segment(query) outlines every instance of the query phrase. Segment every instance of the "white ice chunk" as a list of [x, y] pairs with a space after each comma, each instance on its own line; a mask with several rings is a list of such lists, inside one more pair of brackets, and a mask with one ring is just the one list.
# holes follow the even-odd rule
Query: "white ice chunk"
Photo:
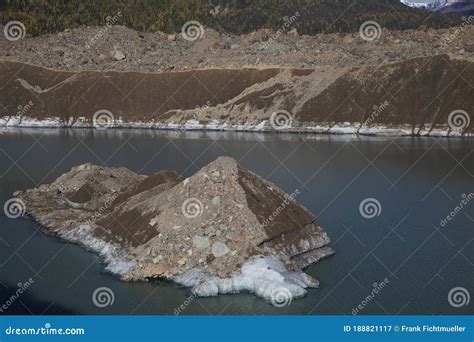
[[209, 275], [201, 269], [192, 269], [174, 279], [178, 283], [188, 287], [192, 287], [191, 291], [194, 295], [201, 296], [215, 296], [219, 294], [226, 294], [242, 292], [249, 292], [272, 302], [273, 303], [276, 297], [283, 294], [290, 300], [304, 296], [306, 293], [305, 287], [318, 287], [318, 282], [314, 279], [300, 271], [289, 271], [276, 256], [253, 256], [243, 264], [240, 271], [224, 279]]

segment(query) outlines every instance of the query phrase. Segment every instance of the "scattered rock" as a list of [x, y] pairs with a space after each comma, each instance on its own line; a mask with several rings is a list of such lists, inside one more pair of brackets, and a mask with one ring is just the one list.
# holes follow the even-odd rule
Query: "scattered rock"
[[225, 243], [223, 243], [218, 241], [213, 243], [211, 251], [212, 251], [213, 255], [217, 258], [221, 257], [225, 255], [230, 252], [230, 250]]
[[220, 200], [220, 196], [214, 196], [212, 200], [212, 204], [215, 206], [219, 206], [221, 202]]
[[206, 228], [204, 232], [205, 235], [211, 237], [216, 235], [216, 229], [212, 226], [210, 226]]
[[114, 60], [119, 61], [124, 60], [126, 57], [124, 53], [122, 51], [118, 50], [114, 50], [113, 55]]
[[[222, 34], [206, 28], [204, 36], [191, 44], [187, 41], [179, 38], [179, 33], [167, 34], [161, 32], [151, 33], [138, 32], [122, 26], [111, 26], [107, 32], [107, 39], [96, 39], [88, 50], [83, 47], [102, 28], [98, 27], [83, 27], [70, 31], [36, 37], [27, 37], [23, 40], [25, 44], [10, 45], [3, 55], [8, 60], [37, 64], [50, 68], [74, 70], [110, 70], [111, 65], [105, 62], [82, 64], [77, 62], [77, 56], [83, 55], [88, 60], [96, 61], [99, 53], [113, 50], [109, 61], [122, 61], [126, 59], [128, 63], [114, 63], [113, 70], [121, 71], [148, 71], [153, 72], [202, 68], [240, 68], [244, 65], [279, 65], [283, 67], [301, 67], [310, 68], [342, 65], [350, 67], [375, 64], [387, 51], [392, 53], [387, 62], [392, 62], [424, 56], [431, 56], [438, 52], [436, 48], [455, 31], [445, 29], [392, 31], [384, 29], [382, 37], [374, 44], [364, 44], [358, 33], [338, 34], [319, 34], [314, 36], [300, 35], [294, 29], [283, 35], [264, 29], [241, 36]], [[446, 52], [458, 50], [457, 45], [464, 48], [466, 44], [472, 44], [470, 37], [474, 37], [474, 25], [467, 25], [456, 39], [457, 44], [448, 44]], [[473, 53], [469, 48], [462, 57], [470, 60], [474, 58]], [[360, 42], [360, 50], [350, 51]], [[118, 54], [116, 59], [114, 50], [125, 51]], [[265, 58], [255, 58], [263, 54]], [[440, 38], [444, 33], [446, 38]]]
[[156, 257], [152, 260], [154, 264], [156, 264], [160, 262], [160, 261], [164, 259], [163, 258], [161, 255]]
[[203, 237], [196, 235], [195, 235], [193, 239], [193, 246], [198, 249], [200, 250], [208, 248], [210, 245], [209, 238], [207, 237]]
[[95, 60], [95, 63], [100, 65], [103, 64], [107, 63], [107, 57], [105, 55], [101, 54], [100, 55], [99, 54]]

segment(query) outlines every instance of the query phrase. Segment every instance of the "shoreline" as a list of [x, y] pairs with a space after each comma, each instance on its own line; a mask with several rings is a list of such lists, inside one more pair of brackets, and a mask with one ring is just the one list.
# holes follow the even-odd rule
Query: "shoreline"
[[268, 120], [263, 120], [257, 124], [233, 124], [223, 123], [215, 120], [207, 124], [202, 124], [194, 120], [190, 120], [183, 124], [179, 123], [145, 122], [126, 122], [120, 119], [111, 124], [107, 123], [101, 126], [90, 122], [86, 122], [84, 117], [82, 122], [77, 122], [71, 125], [65, 124], [58, 118], [49, 118], [42, 120], [31, 118], [20, 118], [2, 117], [0, 120], [0, 129], [19, 128], [84, 129], [92, 129], [100, 131], [112, 129], [116, 130], [125, 129], [145, 129], [175, 132], [177, 137], [182, 134], [193, 131], [210, 132], [231, 132], [296, 134], [339, 135], [366, 136], [413, 137], [458, 138], [469, 138], [474, 137], [474, 133], [463, 133], [458, 130], [451, 130], [447, 127], [443, 128], [431, 128], [428, 124], [425, 129], [415, 128], [410, 125], [398, 125], [390, 127], [380, 125], [369, 127], [360, 127], [360, 123], [347, 123], [333, 125], [323, 124], [313, 126], [309, 125], [290, 127], [281, 127], [276, 129], [269, 125]]

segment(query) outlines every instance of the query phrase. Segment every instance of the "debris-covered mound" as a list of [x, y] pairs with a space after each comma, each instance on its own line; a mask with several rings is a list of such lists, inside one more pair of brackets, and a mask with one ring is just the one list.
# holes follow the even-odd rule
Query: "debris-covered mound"
[[14, 61], [37, 65], [58, 70], [81, 71], [86, 70], [152, 72], [177, 71], [216, 68], [266, 67], [305, 68], [376, 65], [442, 53], [451, 53], [453, 57], [465, 59], [472, 61], [474, 57], [474, 17], [468, 17], [462, 26], [445, 29], [427, 29], [392, 31], [384, 27], [378, 32], [380, 36], [375, 40], [367, 41], [359, 32], [349, 33], [318, 34], [314, 36], [302, 35], [293, 30], [275, 32], [267, 29], [258, 30], [244, 35], [231, 35], [217, 32], [206, 27], [201, 37], [194, 41], [187, 40], [181, 34], [169, 35], [161, 32], [149, 33], [138, 32], [123, 26], [93, 27], [82, 27], [62, 32], [10, 41], [2, 34], [0, 38], [0, 59], [7, 61]]
[[318, 282], [300, 270], [333, 253], [326, 233], [314, 223], [314, 216], [295, 200], [300, 190], [288, 195], [276, 186], [237, 164], [233, 158], [221, 157], [186, 179], [172, 171], [160, 171], [148, 177], [136, 174], [127, 169], [103, 167], [87, 164], [76, 167], [50, 184], [14, 194], [26, 203], [27, 213], [44, 226], [46, 230], [70, 241], [77, 242], [97, 252], [105, 258], [108, 270], [120, 275], [123, 280], [146, 280], [160, 277], [170, 279], [186, 286], [190, 286], [195, 294], [206, 296], [243, 291], [250, 291], [269, 300], [283, 292], [292, 298], [304, 295], [306, 287], [318, 287]]

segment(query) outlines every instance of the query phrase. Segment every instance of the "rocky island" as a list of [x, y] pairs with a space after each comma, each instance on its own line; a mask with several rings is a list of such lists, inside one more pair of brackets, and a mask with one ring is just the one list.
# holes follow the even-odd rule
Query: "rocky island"
[[330, 240], [325, 231], [315, 223], [315, 217], [296, 200], [299, 189], [290, 195], [252, 172], [238, 165], [234, 158], [220, 157], [187, 179], [172, 171], [159, 171], [149, 176], [139, 175], [125, 168], [104, 167], [90, 164], [79, 165], [58, 178], [52, 183], [24, 191], [18, 191], [13, 195], [24, 202], [27, 214], [43, 226], [46, 232], [79, 244], [101, 255], [106, 264], [106, 269], [128, 281], [145, 281], [164, 278], [191, 288], [194, 295], [205, 296], [246, 291], [276, 303], [304, 296], [307, 287], [318, 287], [319, 282], [301, 270], [335, 253], [328, 245]]

